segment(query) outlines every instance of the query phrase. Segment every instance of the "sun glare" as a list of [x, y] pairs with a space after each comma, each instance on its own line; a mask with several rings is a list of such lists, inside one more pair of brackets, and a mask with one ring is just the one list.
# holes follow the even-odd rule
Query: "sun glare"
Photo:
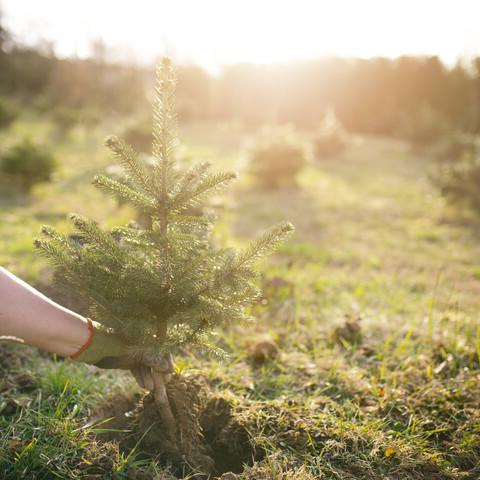
[[480, 11], [480, 4], [467, 0], [456, 2], [423, 1], [385, 2], [377, 0], [355, 1], [340, 0], [319, 2], [303, 0], [278, 2], [274, 0], [231, 2], [212, 0], [202, 1], [180, 0], [175, 2], [138, 0], [134, 3], [125, 2], [85, 0], [74, 9], [70, 3], [53, 0], [34, 2], [23, 0], [4, 0], [4, 7], [7, 21], [22, 39], [33, 42], [40, 38], [52, 40], [58, 54], [86, 56], [91, 52], [92, 41], [101, 39], [117, 56], [137, 61], [150, 61], [166, 52], [180, 62], [193, 62], [213, 68], [224, 63], [245, 62], [266, 63], [333, 55], [366, 57], [377, 56], [393, 57], [403, 54], [437, 54], [450, 63], [460, 56], [477, 54], [480, 45], [480, 40], [476, 34], [476, 20]]

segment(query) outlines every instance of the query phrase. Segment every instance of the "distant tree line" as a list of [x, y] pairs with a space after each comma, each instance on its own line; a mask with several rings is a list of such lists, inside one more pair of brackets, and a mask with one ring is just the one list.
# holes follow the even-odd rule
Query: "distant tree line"
[[340, 59], [336, 58], [269, 66], [237, 65], [226, 67], [219, 78], [213, 80], [213, 114], [222, 118], [239, 117], [251, 122], [273, 121], [278, 122], [290, 121], [303, 126], [313, 126], [318, 124], [327, 108], [332, 107], [341, 123], [351, 131], [379, 134], [396, 134], [405, 129], [405, 124], [428, 112], [451, 129], [478, 132], [480, 128], [480, 58], [466, 66], [459, 64], [449, 69], [436, 57], [410, 57], [404, 56], [394, 60], [382, 58], [368, 59]]
[[[368, 59], [341, 59], [335, 58], [270, 65], [237, 64], [224, 67], [219, 75], [213, 75], [195, 65], [179, 67], [178, 108], [182, 120], [238, 120], [250, 125], [292, 122], [300, 126], [313, 127], [319, 124], [326, 109], [333, 108], [340, 122], [350, 131], [365, 133], [395, 135], [414, 123], [417, 117], [435, 118], [447, 128], [477, 133], [480, 129], [480, 57], [466, 65], [459, 64], [449, 68], [436, 57], [417, 57], [405, 56], [394, 60], [382, 58]], [[57, 106], [76, 108], [98, 107], [103, 113], [138, 111], [148, 106], [149, 79], [153, 77], [151, 70], [107, 61], [107, 56], [99, 43], [91, 59], [58, 59], [49, 47], [26, 47], [14, 42], [5, 30], [0, 27], [0, 95], [15, 97], [45, 110]]]

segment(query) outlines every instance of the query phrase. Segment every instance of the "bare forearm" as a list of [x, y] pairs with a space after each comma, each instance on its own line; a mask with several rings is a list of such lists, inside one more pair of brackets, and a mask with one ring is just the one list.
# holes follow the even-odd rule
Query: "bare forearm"
[[57, 304], [0, 266], [0, 336], [17, 337], [27, 344], [37, 347], [43, 350], [65, 356], [73, 355], [87, 341], [89, 334], [86, 319], [79, 315]]

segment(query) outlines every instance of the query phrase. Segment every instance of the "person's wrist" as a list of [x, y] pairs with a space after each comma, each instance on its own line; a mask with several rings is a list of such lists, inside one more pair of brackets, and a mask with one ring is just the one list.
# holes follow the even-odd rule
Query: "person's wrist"
[[95, 327], [91, 319], [90, 318], [86, 318], [86, 322], [88, 331], [88, 336], [84, 343], [72, 354], [70, 356], [71, 359], [76, 359], [91, 346], [95, 333]]
[[76, 361], [91, 364], [96, 364], [105, 359], [125, 356], [127, 352], [127, 348], [123, 341], [118, 336], [103, 329], [101, 325], [96, 322], [90, 320], [92, 329], [91, 334], [85, 345], [80, 348], [80, 351], [69, 357]]
[[[45, 331], [44, 344], [39, 346], [43, 349], [64, 357], [70, 357], [75, 354], [88, 342], [91, 335], [88, 320], [74, 313], [63, 310], [55, 310], [47, 317], [48, 321], [45, 326]], [[36, 344], [31, 342], [35, 346]]]

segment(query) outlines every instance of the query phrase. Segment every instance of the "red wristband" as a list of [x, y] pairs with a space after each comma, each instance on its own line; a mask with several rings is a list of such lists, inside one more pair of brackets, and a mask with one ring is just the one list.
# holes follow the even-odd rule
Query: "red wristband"
[[83, 346], [75, 353], [71, 355], [70, 354], [70, 358], [75, 359], [76, 358], [86, 350], [91, 344], [93, 340], [94, 332], [94, 326], [92, 321], [90, 318], [86, 318], [89, 332], [89, 336], [87, 340]]

